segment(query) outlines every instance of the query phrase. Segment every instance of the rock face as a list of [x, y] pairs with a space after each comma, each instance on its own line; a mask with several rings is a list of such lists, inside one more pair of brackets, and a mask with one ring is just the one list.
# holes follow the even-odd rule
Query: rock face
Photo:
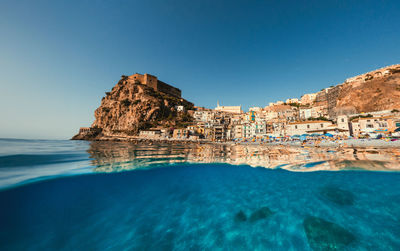
[[[188, 122], [192, 119], [186, 111], [193, 109], [193, 104], [181, 98], [174, 97], [170, 95], [156, 91], [151, 87], [141, 84], [141, 82], [122, 76], [121, 80], [114, 86], [110, 92], [106, 92], [106, 96], [102, 98], [100, 107], [95, 110], [95, 120], [91, 127], [98, 132], [85, 135], [79, 134], [73, 137], [73, 139], [94, 139], [104, 136], [130, 136], [137, 135], [139, 131], [159, 126], [164, 128], [173, 127], [178, 127], [186, 122]], [[182, 106], [187, 110], [183, 112], [177, 112], [177, 106]]]
[[344, 206], [353, 205], [355, 200], [355, 197], [353, 193], [349, 191], [342, 189], [339, 187], [331, 185], [327, 185], [329, 186], [322, 187], [319, 192], [319, 193], [322, 197], [323, 198], [336, 204], [340, 206]]
[[318, 107], [323, 113], [328, 115], [330, 119], [334, 119], [339, 115], [348, 115], [362, 113], [374, 112], [376, 111], [400, 109], [400, 65], [392, 65], [348, 79], [345, 82], [338, 85], [323, 89], [319, 92], [315, 93], [315, 99], [313, 103], [313, 107]]
[[314, 250], [350, 250], [352, 249], [347, 246], [356, 241], [356, 237], [349, 231], [340, 226], [335, 223], [324, 220], [324, 219], [312, 216], [310, 216], [303, 220], [303, 225], [310, 247]]
[[349, 109], [352, 109], [357, 112], [370, 112], [375, 111], [396, 109], [400, 110], [400, 68], [399, 71], [390, 75], [374, 78], [361, 82], [344, 83], [342, 86], [337, 100], [336, 107], [338, 111]]

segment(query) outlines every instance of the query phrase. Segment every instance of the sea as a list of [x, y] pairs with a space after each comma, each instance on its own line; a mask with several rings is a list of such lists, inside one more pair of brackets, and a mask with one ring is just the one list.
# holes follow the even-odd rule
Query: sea
[[136, 144], [125, 142], [90, 142], [84, 141], [0, 139], [0, 250], [400, 250], [400, 149], [335, 149], [291, 148], [275, 146], [208, 144]]

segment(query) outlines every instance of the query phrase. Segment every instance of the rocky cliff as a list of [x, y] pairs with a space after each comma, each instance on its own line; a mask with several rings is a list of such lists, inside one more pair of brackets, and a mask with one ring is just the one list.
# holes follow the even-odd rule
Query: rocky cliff
[[110, 92], [106, 92], [106, 96], [102, 98], [101, 105], [95, 111], [95, 120], [91, 127], [93, 130], [89, 133], [79, 134], [73, 137], [73, 139], [95, 139], [104, 136], [131, 136], [136, 135], [140, 132], [138, 131], [160, 126], [165, 128], [172, 127], [179, 127], [192, 120], [187, 112], [177, 112], [176, 106], [184, 106], [186, 111], [193, 108], [193, 104], [181, 98], [178, 98], [156, 91], [150, 87], [142, 84], [139, 81], [130, 79], [126, 76], [122, 76], [121, 80], [114, 86]]
[[336, 109], [340, 115], [340, 112], [346, 110], [358, 113], [365, 112], [370, 112], [384, 110], [390, 110], [395, 109], [400, 110], [400, 67], [391, 68], [388, 74], [384, 76], [375, 76], [367, 74], [365, 79], [359, 81], [347, 82], [341, 85], [336, 104]]

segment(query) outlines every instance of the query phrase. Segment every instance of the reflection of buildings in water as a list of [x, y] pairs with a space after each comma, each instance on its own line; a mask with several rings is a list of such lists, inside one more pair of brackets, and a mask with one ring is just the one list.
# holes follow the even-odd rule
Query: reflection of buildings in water
[[277, 146], [243, 145], [211, 144], [137, 144], [126, 142], [92, 142], [88, 151], [92, 159], [92, 162], [95, 167], [95, 171], [104, 172], [109, 172], [126, 170], [170, 164], [187, 162], [192, 163], [226, 163], [236, 165], [246, 165], [273, 168], [279, 167], [286, 170], [301, 171], [332, 170], [353, 169], [382, 170], [399, 170], [400, 151], [396, 149], [377, 150], [375, 149], [345, 149], [338, 151], [333, 149], [321, 148], [308, 148]]

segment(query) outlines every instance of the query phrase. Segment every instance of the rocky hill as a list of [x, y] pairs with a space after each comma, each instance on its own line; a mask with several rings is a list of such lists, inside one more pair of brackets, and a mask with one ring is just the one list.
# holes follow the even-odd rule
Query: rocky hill
[[395, 109], [400, 110], [400, 66], [396, 66], [382, 71], [387, 71], [386, 74], [376, 74], [377, 71], [370, 74], [364, 74], [362, 79], [347, 81], [340, 86], [340, 90], [336, 102], [336, 110], [339, 111], [347, 110], [359, 113], [364, 112], [370, 112], [384, 110], [390, 110]]
[[[131, 136], [136, 135], [142, 130], [160, 126], [165, 128], [172, 127], [179, 127], [184, 125], [192, 119], [186, 111], [193, 109], [193, 104], [181, 98], [179, 98], [156, 91], [152, 88], [136, 80], [131, 79], [123, 75], [121, 80], [114, 86], [110, 92], [106, 92], [106, 96], [102, 98], [101, 105], [95, 111], [95, 120], [91, 127], [91, 131], [87, 133], [80, 133], [72, 138], [75, 139], [94, 139], [106, 136]], [[181, 106], [185, 107], [185, 112], [177, 112], [177, 106]]]

